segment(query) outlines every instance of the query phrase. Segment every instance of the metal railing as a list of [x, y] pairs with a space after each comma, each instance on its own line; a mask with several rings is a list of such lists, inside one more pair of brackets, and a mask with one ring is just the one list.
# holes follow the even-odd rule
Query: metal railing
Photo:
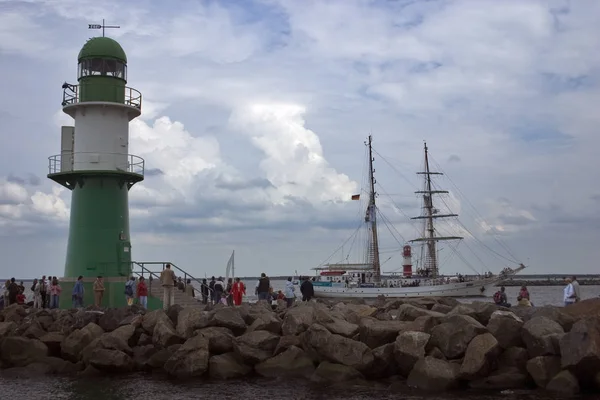
[[[204, 284], [201, 279], [196, 278], [191, 275], [171, 262], [140, 262], [132, 261], [132, 273], [139, 276], [144, 276], [143, 274], [145, 273], [153, 277], [153, 280], [157, 278], [160, 283], [160, 274], [165, 268], [166, 264], [170, 264], [172, 268], [178, 271], [184, 275], [182, 276], [178, 276], [183, 278], [186, 286], [188, 279], [195, 282], [199, 284], [201, 289]], [[214, 291], [209, 287], [208, 283], [205, 285], [208, 290], [209, 296], [211, 299], [214, 295]], [[160, 271], [153, 271], [146, 266], [160, 266]], [[135, 270], [135, 266], [139, 267], [140, 271]]]
[[[123, 102], [119, 101], [116, 103], [128, 105], [141, 111], [142, 101], [142, 94], [137, 90], [130, 87], [117, 85], [85, 83], [85, 88], [93, 90], [95, 87], [106, 92], [103, 93], [110, 93], [111, 89], [119, 97], [123, 96]], [[63, 91], [63, 95], [62, 106], [64, 106], [82, 103], [80, 97], [81, 89], [80, 91], [81, 85], [65, 83], [62, 85]], [[97, 100], [85, 100], [88, 101], [104, 101], [99, 99]], [[123, 93], [119, 92], [123, 89]]]
[[[95, 168], [92, 170], [112, 170], [131, 173], [144, 176], [145, 161], [142, 157], [130, 154], [109, 153], [87, 152], [74, 152], [64, 154], [68, 159], [63, 159], [63, 154], [55, 155], [48, 157], [49, 163], [49, 174], [54, 174], [63, 172], [86, 171], [91, 169], [84, 167], [93, 164], [101, 165], [105, 163], [114, 165], [104, 168]], [[125, 156], [127, 160], [121, 165], [115, 165], [112, 160], [103, 162], [101, 159], [103, 157], [109, 156], [114, 159], [114, 157]], [[98, 162], [86, 161], [75, 161], [78, 156], [84, 156], [88, 155], [90, 159], [96, 156], [98, 157]]]

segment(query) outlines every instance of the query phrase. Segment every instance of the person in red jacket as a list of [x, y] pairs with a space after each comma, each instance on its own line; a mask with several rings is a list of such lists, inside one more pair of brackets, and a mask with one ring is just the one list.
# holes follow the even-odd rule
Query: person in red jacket
[[237, 306], [241, 305], [243, 296], [244, 295], [246, 294], [245, 286], [243, 282], [241, 282], [240, 278], [236, 278], [232, 288], [233, 302], [234, 305]]
[[137, 293], [140, 305], [141, 305], [145, 308], [147, 308], [147, 303], [148, 289], [145, 282], [145, 278], [144, 277], [140, 277], [139, 282], [137, 288]]

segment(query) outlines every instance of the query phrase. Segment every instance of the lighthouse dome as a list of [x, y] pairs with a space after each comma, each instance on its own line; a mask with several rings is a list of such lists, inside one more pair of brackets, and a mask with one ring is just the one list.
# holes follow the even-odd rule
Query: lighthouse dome
[[78, 60], [94, 58], [104, 58], [115, 59], [127, 64], [127, 58], [123, 49], [119, 43], [113, 39], [106, 37], [94, 37], [86, 42], [79, 53]]

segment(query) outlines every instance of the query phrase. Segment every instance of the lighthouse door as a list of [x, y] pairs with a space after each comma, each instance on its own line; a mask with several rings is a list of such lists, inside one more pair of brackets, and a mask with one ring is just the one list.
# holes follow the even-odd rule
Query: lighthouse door
[[127, 276], [130, 274], [131, 266], [131, 243], [125, 240], [121, 240], [117, 242], [117, 252], [118, 272], [120, 276]]

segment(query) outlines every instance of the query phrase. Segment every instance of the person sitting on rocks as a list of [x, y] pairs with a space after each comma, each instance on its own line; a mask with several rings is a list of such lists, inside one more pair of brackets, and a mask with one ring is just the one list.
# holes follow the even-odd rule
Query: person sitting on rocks
[[528, 300], [530, 299], [530, 295], [526, 286], [527, 285], [522, 285], [521, 290], [520, 288], [519, 296]]
[[507, 302], [507, 297], [505, 291], [505, 287], [501, 286], [500, 290], [495, 293], [493, 298], [496, 305], [504, 307], [511, 307], [511, 304]]
[[524, 297], [523, 298], [520, 294], [517, 298], [518, 304], [518, 306], [527, 307], [532, 307], [533, 305], [528, 298]]

